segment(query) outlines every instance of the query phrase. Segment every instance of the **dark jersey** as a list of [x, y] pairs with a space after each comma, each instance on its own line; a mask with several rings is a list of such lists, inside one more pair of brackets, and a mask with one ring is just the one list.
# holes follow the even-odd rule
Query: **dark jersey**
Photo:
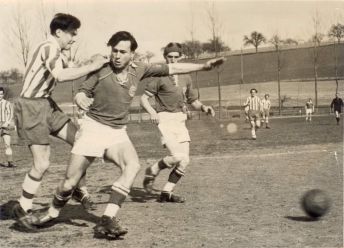
[[122, 81], [117, 78], [113, 70], [112, 66], [108, 64], [99, 70], [89, 75], [85, 82], [83, 82], [79, 90], [80, 92], [84, 92], [88, 97], [94, 98], [94, 101], [86, 115], [101, 123], [115, 128], [119, 128], [128, 123], [128, 116], [130, 105], [136, 92], [139, 82], [146, 77], [163, 76], [169, 75], [169, 70], [167, 64], [148, 64], [137, 62], [129, 64], [128, 77], [126, 81]]
[[196, 100], [197, 100], [197, 96], [192, 88], [192, 81], [190, 75], [182, 74], [182, 75], [157, 78], [152, 78], [147, 84], [145, 91], [147, 95], [155, 97], [155, 108], [157, 112], [182, 112], [184, 108], [186, 103], [191, 103]]

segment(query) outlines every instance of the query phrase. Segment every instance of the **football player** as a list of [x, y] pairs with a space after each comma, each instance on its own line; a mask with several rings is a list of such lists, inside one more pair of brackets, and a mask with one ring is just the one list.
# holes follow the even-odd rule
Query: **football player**
[[250, 91], [250, 95], [251, 94], [247, 99], [243, 106], [244, 107], [248, 106], [249, 108], [248, 113], [249, 119], [251, 126], [251, 135], [253, 140], [256, 140], [256, 128], [257, 130], [260, 126], [260, 115], [262, 108], [262, 106], [260, 98], [256, 95], [259, 92], [254, 88], [253, 87]]
[[11, 146], [11, 130], [15, 130], [12, 122], [13, 116], [13, 110], [10, 102], [4, 99], [4, 96], [5, 92], [3, 87], [0, 87], [0, 134], [4, 141], [5, 147], [5, 153], [7, 160], [7, 167], [13, 168], [11, 167], [16, 167], [16, 166], [13, 162], [12, 154], [13, 154]]
[[311, 98], [309, 98], [305, 105], [306, 121], [306, 122], [309, 121], [311, 122], [312, 120], [312, 113], [314, 113], [314, 105]]
[[[24, 75], [22, 91], [14, 106], [14, 111], [17, 129], [19, 137], [28, 142], [31, 153], [33, 157], [33, 165], [29, 172], [25, 176], [22, 186], [22, 194], [18, 203], [14, 206], [13, 211], [18, 223], [23, 227], [30, 230], [33, 228], [32, 224], [31, 211], [33, 203], [33, 199], [39, 188], [43, 177], [49, 166], [50, 150], [50, 135], [57, 137], [72, 145], [74, 142], [75, 135], [77, 128], [67, 115], [63, 113], [51, 97], [53, 91], [57, 82], [63, 82], [79, 78], [102, 67], [109, 60], [101, 56], [95, 58], [92, 63], [78, 68], [67, 68], [63, 61], [64, 56], [61, 50], [69, 50], [75, 41], [75, 37], [81, 24], [78, 18], [68, 14], [59, 13], [55, 15], [50, 24], [50, 28], [51, 36], [37, 47], [29, 63]], [[75, 192], [77, 200], [81, 200], [86, 208], [90, 207], [90, 203], [84, 179], [80, 181], [79, 187]]]
[[331, 112], [334, 111], [337, 123], [337, 125], [339, 125], [340, 117], [341, 112], [342, 112], [343, 105], [343, 101], [340, 97], [339, 99], [339, 96], [337, 92], [335, 95], [335, 97], [332, 101], [330, 106], [331, 110]]
[[269, 94], [265, 94], [264, 97], [265, 98], [261, 101], [262, 107], [262, 116], [263, 120], [261, 121], [265, 122], [266, 128], [269, 129], [270, 129], [269, 121], [269, 117], [270, 113], [271, 103], [269, 99]]
[[[215, 113], [212, 107], [204, 105], [200, 102], [192, 88], [192, 81], [189, 74], [157, 78], [153, 78], [148, 82], [145, 90], [145, 94], [141, 96], [141, 104], [150, 115], [151, 121], [158, 126], [164, 145], [169, 150], [169, 155], [161, 159], [150, 167], [146, 168], [143, 185], [147, 192], [151, 192], [153, 188], [153, 184], [160, 171], [167, 168], [172, 169], [167, 182], [163, 188], [158, 201], [161, 202], [170, 202], [181, 203], [186, 200], [182, 197], [178, 196], [173, 193], [174, 188], [178, 182], [185, 174], [186, 168], [190, 162], [189, 153], [190, 137], [185, 124], [187, 117], [187, 102], [195, 109], [208, 113], [215, 117]], [[178, 62], [182, 56], [182, 44], [170, 42], [164, 49], [163, 54], [167, 64], [173, 64]], [[155, 110], [151, 105], [149, 101], [150, 96], [155, 98]]]

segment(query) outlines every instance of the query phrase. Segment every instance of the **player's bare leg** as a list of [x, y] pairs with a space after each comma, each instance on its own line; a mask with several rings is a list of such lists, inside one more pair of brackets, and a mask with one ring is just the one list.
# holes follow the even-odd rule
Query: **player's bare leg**
[[256, 128], [255, 121], [253, 120], [251, 120], [251, 135], [252, 139], [256, 140]]
[[65, 178], [57, 188], [54, 198], [50, 207], [47, 211], [43, 213], [35, 220], [34, 225], [41, 225], [58, 217], [60, 212], [72, 196], [73, 191], [76, 187], [81, 178], [84, 174], [90, 164], [94, 161], [94, 157], [87, 157], [79, 155], [73, 154], [72, 153], [69, 165], [68, 165]]
[[111, 161], [120, 166], [122, 172], [120, 177], [112, 184], [111, 191], [109, 201], [99, 223], [94, 227], [94, 238], [116, 239], [121, 236], [125, 235], [127, 233], [127, 229], [121, 227], [116, 216], [122, 204], [126, 198], [129, 193], [133, 183], [140, 169], [140, 165], [136, 151], [131, 142], [123, 142], [112, 147], [107, 150], [105, 156], [107, 160]]
[[25, 177], [22, 187], [23, 189], [22, 194], [19, 200], [18, 204], [15, 205], [13, 209], [14, 215], [19, 225], [29, 230], [35, 229], [32, 224], [32, 220], [31, 215], [32, 211], [33, 199], [39, 188], [44, 174], [49, 167], [50, 147], [49, 145], [31, 145], [29, 147], [31, 152], [33, 156], [33, 166], [29, 172]]
[[168, 182], [164, 186], [162, 190], [161, 194], [158, 200], [160, 202], [168, 202], [181, 203], [186, 202], [184, 198], [174, 194], [173, 191], [176, 185], [179, 181], [185, 174], [185, 170], [189, 163], [189, 142], [176, 143], [172, 142], [171, 143], [167, 142], [166, 144], [168, 149], [170, 150], [172, 154], [171, 158], [176, 165], [169, 175]]
[[[77, 187], [74, 191], [72, 196], [74, 200], [81, 203], [83, 207], [87, 210], [95, 210], [96, 208], [95, 204], [93, 202], [87, 189], [86, 182], [86, 171], [82, 176], [79, 182]], [[71, 121], [69, 121], [59, 132], [56, 136], [71, 145], [73, 145], [75, 140], [75, 135], [77, 131], [77, 126]]]
[[3, 138], [5, 146], [5, 154], [7, 159], [8, 167], [16, 167], [16, 166], [13, 162], [13, 152], [11, 146], [11, 136], [6, 134], [2, 136], [4, 137]]
[[335, 111], [335, 115], [337, 124], [338, 126], [340, 121], [340, 116], [339, 111]]

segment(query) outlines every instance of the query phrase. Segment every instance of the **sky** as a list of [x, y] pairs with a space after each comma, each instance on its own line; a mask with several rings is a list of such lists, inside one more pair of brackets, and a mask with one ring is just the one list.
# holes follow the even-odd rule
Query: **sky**
[[161, 48], [171, 41], [180, 42], [192, 39], [189, 31], [193, 30], [195, 39], [204, 42], [208, 41], [212, 35], [209, 26], [209, 18], [206, 11], [213, 2], [217, 19], [220, 26], [219, 33], [224, 43], [233, 50], [237, 50], [243, 47], [243, 36], [248, 35], [253, 31], [258, 31], [269, 39], [276, 33], [283, 38], [292, 38], [301, 42], [309, 39], [314, 31], [312, 18], [317, 11], [320, 22], [320, 32], [327, 33], [331, 25], [339, 22], [344, 24], [344, 1], [284, 1], [276, 0], [272, 1], [254, 0], [249, 1], [229, 0], [197, 1], [173, 0], [42, 0], [0, 0], [0, 26], [3, 32], [0, 42], [0, 71], [15, 67], [22, 70], [21, 61], [15, 51], [16, 42], [12, 42], [13, 34], [11, 30], [14, 26], [13, 21], [14, 13], [21, 13], [21, 17], [25, 18], [28, 25], [32, 49], [44, 38], [42, 28], [43, 18], [39, 18], [41, 12], [46, 15], [44, 26], [48, 27], [51, 19], [55, 13], [66, 12], [76, 16], [80, 19], [82, 24], [78, 36], [78, 50], [77, 57], [82, 58], [88, 58], [94, 54], [99, 53], [107, 55], [111, 50], [105, 45], [113, 33], [123, 30], [131, 32], [138, 41], [139, 47], [137, 51], [143, 53], [150, 51], [154, 53], [153, 62], [162, 61]]

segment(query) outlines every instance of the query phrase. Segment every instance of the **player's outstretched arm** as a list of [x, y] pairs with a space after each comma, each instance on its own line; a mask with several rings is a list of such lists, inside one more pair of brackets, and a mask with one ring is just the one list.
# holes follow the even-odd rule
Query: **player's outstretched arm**
[[168, 64], [169, 68], [169, 73], [170, 75], [177, 74], [189, 73], [192, 72], [204, 70], [210, 70], [224, 63], [227, 60], [223, 57], [219, 58], [212, 59], [203, 64], [187, 63], [174, 63]]
[[98, 55], [94, 55], [91, 59], [92, 62], [90, 64], [82, 66], [83, 67], [73, 68], [67, 68], [59, 70], [56, 72], [52, 71], [55, 78], [58, 82], [62, 82], [77, 79], [101, 68], [105, 63], [109, 62], [109, 60], [107, 57], [97, 54]]

